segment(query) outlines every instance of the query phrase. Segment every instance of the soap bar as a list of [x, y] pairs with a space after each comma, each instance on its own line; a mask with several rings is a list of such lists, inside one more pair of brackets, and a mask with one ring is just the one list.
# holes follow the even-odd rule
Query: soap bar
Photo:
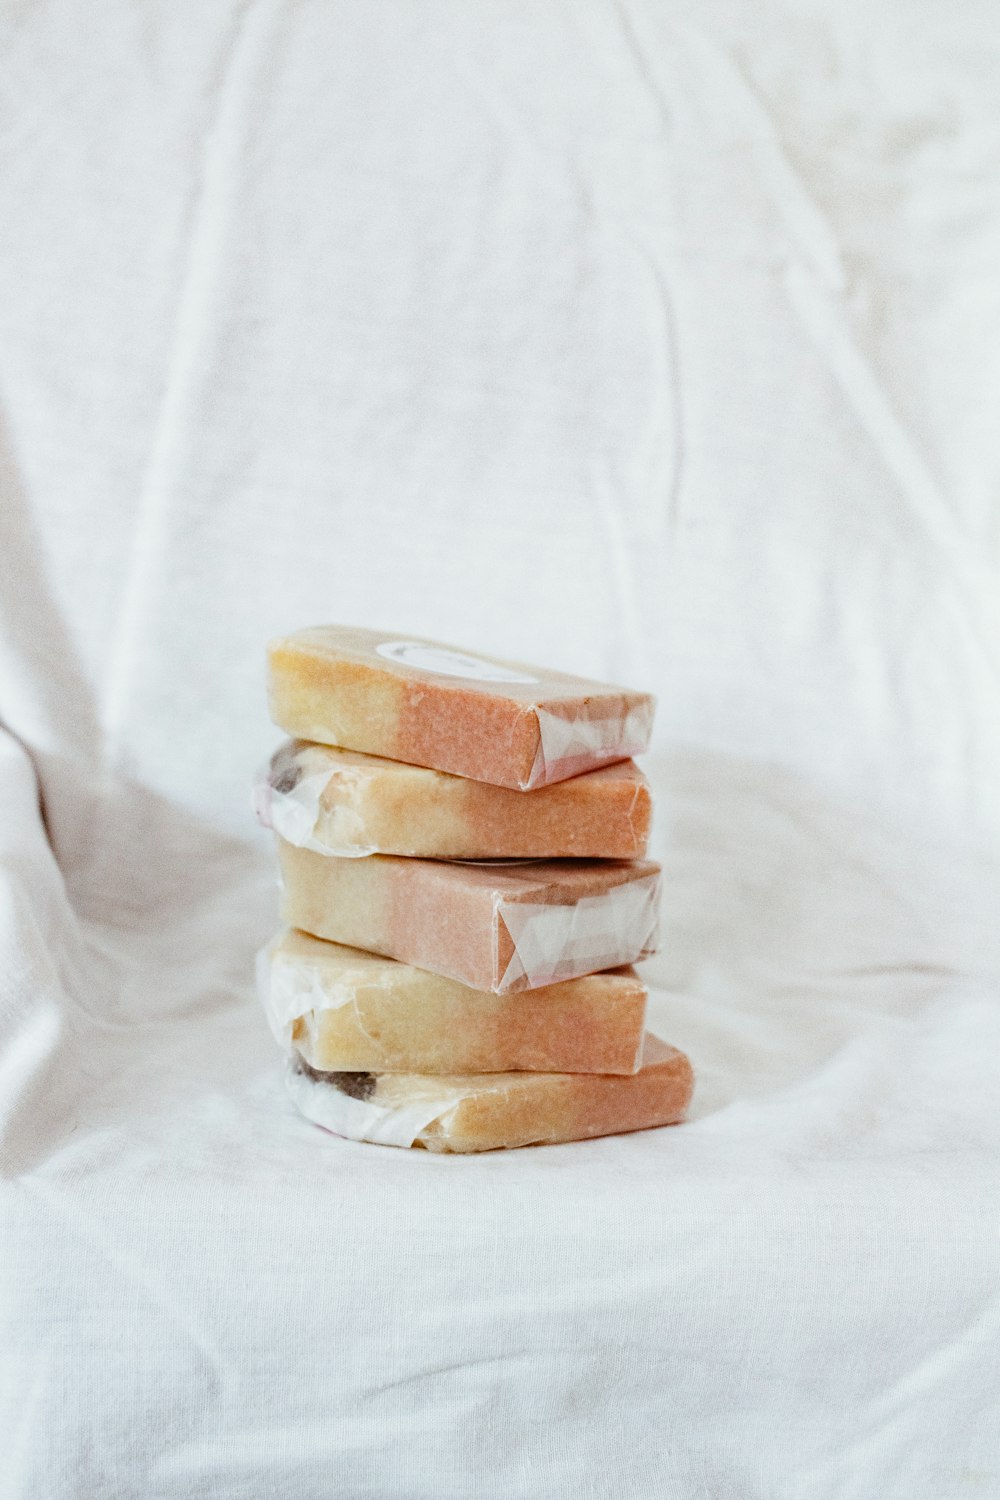
[[522, 664], [492, 661], [428, 641], [397, 638], [385, 632], [333, 625], [306, 629], [271, 643], [268, 649], [268, 692], [272, 718], [285, 732], [297, 738], [343, 747], [521, 790], [543, 786], [643, 752], [648, 746], [655, 704], [650, 695]]
[[375, 852], [452, 859], [543, 858], [576, 857], [631, 859], [645, 855], [653, 805], [648, 782], [633, 761], [624, 761], [527, 794], [512, 789], [358, 752], [291, 740], [280, 747], [254, 793], [259, 819], [292, 843], [323, 853], [362, 857]]
[[294, 1103], [306, 1117], [334, 1133], [354, 1140], [406, 1147], [417, 1145], [436, 1152], [464, 1153], [544, 1143], [565, 1142], [677, 1123], [686, 1111], [693, 1089], [693, 1073], [686, 1055], [648, 1033], [641, 1070], [632, 1076], [516, 1072], [460, 1076], [319, 1071], [294, 1054], [288, 1066], [287, 1085]]
[[514, 995], [495, 995], [381, 956], [287, 931], [259, 955], [258, 988], [275, 1037], [286, 1050], [292, 1045], [311, 1067], [322, 1070], [450, 1074], [507, 1072], [512, 1070], [632, 1074], [641, 1061], [647, 991], [633, 968], [617, 969]]
[[345, 859], [299, 848], [278, 838], [283, 889], [282, 916], [288, 924], [322, 938], [385, 955], [449, 977], [475, 989], [504, 993], [534, 988], [632, 962], [654, 951], [658, 926], [659, 866], [652, 862], [567, 861], [478, 864], [375, 855], [365, 859]]

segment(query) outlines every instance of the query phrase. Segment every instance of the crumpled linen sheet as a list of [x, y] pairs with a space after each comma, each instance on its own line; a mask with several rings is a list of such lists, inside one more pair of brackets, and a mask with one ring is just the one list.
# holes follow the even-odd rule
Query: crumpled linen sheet
[[[571, 5], [311, 3], [68, 4], [0, 12], [0, 1500], [291, 1496], [860, 1500], [1000, 1495], [1000, 1109], [1000, 742], [997, 561], [1000, 70], [991, 5]], [[249, 817], [249, 780], [277, 739], [264, 712], [261, 645], [270, 634], [323, 619], [357, 620], [651, 687], [661, 697], [652, 773], [666, 886], [653, 1022], [693, 1058], [700, 1078], [689, 1125], [628, 1138], [454, 1160], [339, 1142], [295, 1116], [252, 984], [252, 951], [274, 928], [273, 857]]]

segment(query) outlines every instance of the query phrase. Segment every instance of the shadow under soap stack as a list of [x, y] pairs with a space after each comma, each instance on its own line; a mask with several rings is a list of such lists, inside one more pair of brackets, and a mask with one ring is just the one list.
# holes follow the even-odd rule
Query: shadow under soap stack
[[645, 855], [652, 808], [649, 785], [631, 757], [647, 748], [655, 703], [650, 696], [522, 665], [488, 661], [438, 644], [329, 625], [302, 631], [271, 644], [267, 657], [271, 716], [288, 735], [254, 794], [259, 818], [277, 834], [285, 929], [259, 956], [259, 986], [273, 1032], [288, 1055], [287, 1088], [302, 1114], [330, 1131], [351, 1139], [444, 1152], [467, 1152], [588, 1138], [674, 1123], [684, 1116], [694, 1082], [688, 1058], [645, 1030], [646, 988], [631, 964], [655, 951], [661, 871]]

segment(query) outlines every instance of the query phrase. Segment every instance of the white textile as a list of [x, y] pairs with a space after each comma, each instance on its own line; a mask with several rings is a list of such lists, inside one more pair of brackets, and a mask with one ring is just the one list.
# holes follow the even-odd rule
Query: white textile
[[[519, 0], [95, 0], [0, 5], [0, 1500], [470, 1500], [927, 1500], [1000, 1496], [1000, 920], [1000, 197], [1000, 46], [991, 0], [523, 2]], [[666, 889], [654, 1021], [700, 1076], [689, 1125], [594, 1143], [453, 1159], [340, 1142], [295, 1115], [252, 983], [253, 951], [275, 927], [272, 853], [249, 813], [249, 782], [279, 735], [266, 721], [261, 659], [268, 636], [327, 620], [364, 623], [653, 689], [661, 700], [651, 758]]]

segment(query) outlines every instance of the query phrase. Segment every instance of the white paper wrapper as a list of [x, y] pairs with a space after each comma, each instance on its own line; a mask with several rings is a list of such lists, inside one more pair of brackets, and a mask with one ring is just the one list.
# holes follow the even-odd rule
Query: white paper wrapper
[[629, 963], [651, 955], [656, 949], [659, 933], [660, 876], [658, 872], [571, 905], [517, 903], [506, 900], [498, 893], [493, 907], [496, 934], [502, 921], [516, 948], [496, 986], [499, 993], [545, 985]]
[[306, 962], [299, 962], [288, 953], [276, 954], [284, 934], [279, 934], [261, 950], [256, 957], [256, 981], [258, 993], [273, 1036], [285, 1050], [291, 1045], [294, 1023], [310, 1012], [335, 1009], [355, 1003], [355, 987], [349, 982], [328, 981], [324, 984], [315, 966]]
[[[378, 851], [366, 840], [362, 818], [349, 804], [338, 804], [331, 812], [327, 835], [320, 840], [316, 834], [322, 796], [333, 775], [323, 749], [291, 743], [282, 746], [265, 769], [259, 773], [253, 791], [253, 804], [258, 821], [293, 845], [327, 855], [352, 858], [365, 857]], [[346, 765], [337, 768], [336, 774], [342, 781], [361, 780], [364, 773]]]
[[[410, 1098], [404, 1104], [377, 1103], [373, 1098], [355, 1097], [321, 1078], [314, 1077], [304, 1070], [300, 1060], [294, 1055], [287, 1061], [286, 1086], [295, 1105], [305, 1117], [329, 1131], [351, 1140], [410, 1148], [423, 1131], [435, 1121], [444, 1119], [458, 1101], [454, 1092], [428, 1076], [426, 1097]], [[337, 1075], [361, 1094], [376, 1077], [369, 1074], [346, 1075]]]
[[565, 718], [539, 706], [530, 709], [537, 717], [539, 729], [539, 744], [529, 778], [521, 784], [522, 790], [534, 789], [603, 765], [634, 757], [645, 752], [649, 745], [656, 704], [651, 700], [634, 705], [624, 716], [619, 714], [602, 718]]

